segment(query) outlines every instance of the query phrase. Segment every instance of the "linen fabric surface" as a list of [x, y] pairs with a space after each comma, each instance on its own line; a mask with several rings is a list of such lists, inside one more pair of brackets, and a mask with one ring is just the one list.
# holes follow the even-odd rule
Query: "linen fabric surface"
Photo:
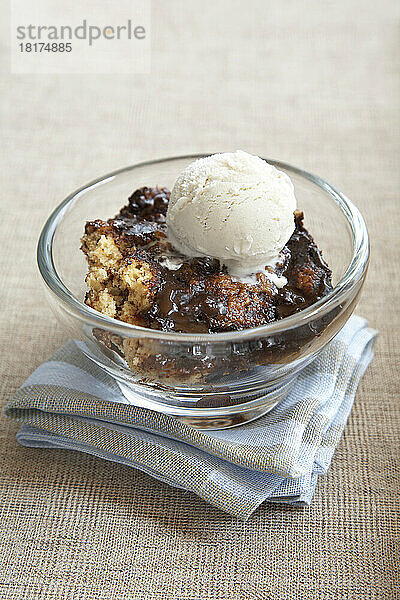
[[239, 427], [217, 431], [198, 431], [172, 417], [129, 405], [122, 394], [116, 381], [83, 354], [78, 344], [71, 340], [30, 376], [5, 409], [5, 414], [23, 424], [16, 439], [25, 446], [72, 449], [138, 468], [168, 484], [194, 492], [210, 503], [244, 520], [265, 500], [295, 504], [310, 504], [319, 475], [326, 473], [350, 412], [359, 380], [371, 360], [376, 332], [368, 327], [364, 319], [353, 315], [342, 330], [318, 357], [299, 374], [287, 398], [262, 418]]

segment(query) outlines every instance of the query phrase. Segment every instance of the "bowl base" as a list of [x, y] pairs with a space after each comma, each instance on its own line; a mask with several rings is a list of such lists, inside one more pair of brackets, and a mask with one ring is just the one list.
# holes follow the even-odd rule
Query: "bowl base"
[[167, 395], [162, 398], [139, 394], [136, 387], [128, 385], [124, 382], [118, 381], [121, 390], [129, 404], [172, 416], [184, 424], [197, 429], [206, 430], [218, 430], [236, 427], [257, 419], [269, 412], [286, 397], [293, 383], [293, 377], [290, 380], [260, 395], [256, 398], [229, 406], [225, 405], [211, 408], [205, 408], [182, 406], [176, 406], [176, 398], [172, 404]]
[[258, 419], [272, 410], [284, 397], [270, 401], [266, 398], [266, 404], [252, 410], [245, 411], [239, 411], [226, 415], [207, 417], [203, 416], [195, 417], [176, 417], [179, 421], [196, 429], [203, 430], [219, 430], [237, 427]]

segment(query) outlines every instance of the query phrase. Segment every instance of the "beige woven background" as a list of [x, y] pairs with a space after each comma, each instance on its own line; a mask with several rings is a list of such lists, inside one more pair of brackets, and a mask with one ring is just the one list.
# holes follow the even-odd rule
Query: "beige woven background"
[[241, 149], [291, 162], [324, 177], [346, 192], [364, 212], [372, 236], [372, 264], [359, 310], [380, 333], [376, 357], [359, 390], [352, 415], [328, 476], [321, 480], [312, 507], [302, 509], [262, 506], [246, 525], [206, 505], [193, 495], [167, 487], [136, 471], [72, 452], [24, 449], [15, 443], [16, 425], [1, 419], [0, 597], [7, 599], [180, 599], [185, 600], [394, 598], [397, 594], [399, 454], [399, 237], [398, 114], [399, 109], [397, 16], [394, 1], [287, 1], [184, 0], [163, 2], [154, 0], [152, 21], [153, 67], [150, 76], [2, 76], [3, 131], [5, 147], [1, 204], [1, 390], [3, 406], [29, 373], [65, 340], [47, 306], [35, 266], [35, 243], [47, 214], [69, 191], [101, 174], [139, 160], [181, 153]]

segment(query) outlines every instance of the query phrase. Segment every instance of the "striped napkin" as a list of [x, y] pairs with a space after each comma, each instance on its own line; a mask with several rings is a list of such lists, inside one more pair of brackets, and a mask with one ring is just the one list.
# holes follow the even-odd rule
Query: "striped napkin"
[[373, 346], [377, 333], [368, 327], [364, 319], [354, 315], [335, 338], [318, 357], [299, 374], [290, 395], [268, 414], [255, 421], [236, 428], [217, 431], [198, 431], [184, 424], [174, 418], [128, 404], [116, 381], [83, 354], [77, 342], [69, 341], [31, 375], [5, 408], [5, 415], [21, 424], [17, 437], [18, 443], [31, 447], [72, 449], [137, 468], [172, 486], [193, 491], [210, 504], [244, 520], [264, 501], [301, 505], [310, 504], [319, 475], [326, 473], [350, 412], [358, 384], [373, 356]]

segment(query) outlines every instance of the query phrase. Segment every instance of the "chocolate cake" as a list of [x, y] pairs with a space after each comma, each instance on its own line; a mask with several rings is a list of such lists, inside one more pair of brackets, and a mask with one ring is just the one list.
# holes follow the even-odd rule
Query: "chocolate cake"
[[[331, 272], [313, 239], [303, 225], [303, 212], [294, 212], [295, 230], [278, 257], [276, 264], [257, 274], [249, 281], [237, 280], [231, 277], [219, 260], [205, 257], [188, 258], [178, 253], [167, 239], [166, 216], [170, 192], [164, 188], [143, 188], [135, 191], [117, 215], [107, 221], [97, 220], [87, 222], [81, 248], [86, 255], [89, 267], [86, 282], [89, 288], [85, 300], [86, 304], [110, 317], [135, 325], [168, 332], [199, 333], [213, 333], [235, 331], [262, 326], [298, 312], [315, 303], [332, 289]], [[148, 374], [160, 368], [160, 361], [164, 371], [169, 368], [162, 356], [157, 356], [146, 340], [125, 339], [97, 330], [96, 337], [124, 357], [131, 368]], [[192, 367], [181, 362], [170, 365], [171, 376], [185, 378], [197, 376]], [[255, 349], [260, 363], [271, 358], [271, 348]], [[204, 372], [210, 369], [210, 365], [204, 365]]]

